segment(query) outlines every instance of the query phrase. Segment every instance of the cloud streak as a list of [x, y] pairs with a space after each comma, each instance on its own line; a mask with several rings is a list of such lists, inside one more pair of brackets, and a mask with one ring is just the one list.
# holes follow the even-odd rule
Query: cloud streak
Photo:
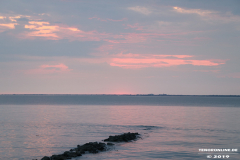
[[201, 60], [195, 59], [195, 57], [191, 55], [165, 55], [145, 54], [133, 54], [131, 53], [125, 54], [119, 53], [121, 54], [109, 55], [104, 55], [96, 57], [90, 58], [79, 58], [76, 60], [82, 63], [94, 63], [92, 64], [101, 63], [106, 63], [111, 66], [115, 67], [119, 67], [127, 69], [151, 68], [169, 67], [176, 66], [184, 65], [201, 66], [206, 66], [210, 67], [217, 66], [225, 64], [226, 60], [212, 59], [207, 59]]
[[149, 15], [153, 12], [151, 10], [145, 7], [137, 6], [133, 7], [128, 7], [128, 9], [145, 15]]
[[240, 16], [236, 15], [234, 15], [230, 12], [223, 13], [215, 11], [199, 9], [186, 9], [178, 7], [173, 7], [173, 10], [176, 12], [184, 14], [196, 14], [200, 16], [203, 20], [211, 20], [211, 24], [213, 20], [214, 22], [218, 21], [218, 23], [227, 23], [236, 22], [240, 22]]
[[34, 21], [30, 21], [29, 24], [31, 25], [25, 25], [25, 28], [30, 30], [34, 30], [30, 32], [25, 36], [34, 37], [44, 37], [52, 39], [51, 38], [55, 39], [53, 38], [58, 38], [57, 34], [55, 32], [59, 31], [59, 26], [57, 26], [49, 25], [49, 22], [42, 22]]
[[187, 14], [197, 14], [201, 16], [208, 16], [210, 14], [217, 13], [212, 11], [207, 10], [195, 9], [185, 9], [178, 7], [173, 7], [174, 10], [180, 13]]
[[135, 54], [127, 54], [125, 55], [121, 54], [117, 55], [117, 56], [110, 59], [110, 65], [125, 68], [138, 68], [157, 67], [168, 67], [181, 65], [185, 65], [204, 66], [217, 66], [222, 64], [226, 64], [224, 60], [203, 60], [189, 59], [194, 57], [187, 55], [159, 55], [147, 54], [143, 55]]
[[71, 69], [67, 68], [69, 67], [64, 64], [61, 63], [56, 65], [51, 65], [45, 64], [38, 67], [37, 69], [28, 70], [24, 73], [31, 74], [46, 74], [61, 73], [65, 73], [71, 71]]
[[11, 29], [15, 29], [15, 27], [16, 23], [10, 23], [6, 24], [0, 24], [0, 27], [5, 27]]
[[31, 30], [21, 35], [26, 38], [43, 37], [43, 38], [55, 40], [63, 39], [68, 38], [66, 39], [85, 41], [98, 41], [101, 39], [98, 37], [104, 36], [104, 34], [99, 34], [98, 32], [94, 31], [90, 31], [86, 32], [79, 29], [75, 27], [71, 27], [64, 25], [52, 25], [48, 22], [30, 21], [28, 25], [25, 25], [25, 28]]

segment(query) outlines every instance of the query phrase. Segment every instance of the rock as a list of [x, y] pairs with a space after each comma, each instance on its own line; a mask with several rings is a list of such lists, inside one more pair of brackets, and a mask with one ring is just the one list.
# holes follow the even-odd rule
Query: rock
[[[66, 151], [62, 154], [57, 155], [53, 155], [50, 157], [45, 156], [40, 160], [63, 160], [70, 159], [74, 157], [81, 156], [87, 152], [92, 153], [97, 153], [100, 151], [106, 151], [108, 146], [106, 145], [111, 146], [115, 144], [111, 143], [107, 143], [107, 144], [101, 142], [88, 142], [90, 143], [86, 143], [83, 145], [77, 145], [77, 148], [71, 149], [68, 151]], [[137, 133], [132, 133], [128, 132], [121, 135], [109, 136], [109, 138], [104, 140], [104, 141], [115, 142], [126, 142], [137, 139], [139, 134]]]
[[63, 160], [68, 159], [62, 155], [53, 155], [49, 158], [52, 160]]
[[100, 141], [100, 143], [96, 142], [90, 142], [88, 143], [87, 143], [81, 146], [78, 146], [78, 150], [83, 151], [88, 151], [90, 153], [98, 153], [98, 151], [102, 151], [105, 150], [106, 146], [106, 145], [105, 143], [101, 143]]
[[110, 145], [111, 146], [115, 144], [111, 143], [107, 143], [107, 145]]
[[40, 160], [50, 160], [50, 158], [46, 156], [45, 156]]
[[81, 152], [77, 151], [76, 154], [78, 156], [82, 156]]
[[140, 135], [137, 133], [133, 133], [127, 132], [129, 133], [125, 133], [121, 135], [109, 136], [109, 138], [105, 139], [104, 140], [104, 141], [115, 142], [128, 142], [132, 140], [134, 140], [138, 138], [137, 135]]

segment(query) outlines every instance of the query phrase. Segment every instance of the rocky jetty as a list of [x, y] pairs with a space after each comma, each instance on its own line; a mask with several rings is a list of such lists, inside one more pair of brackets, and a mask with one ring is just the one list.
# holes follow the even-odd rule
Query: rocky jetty
[[106, 151], [108, 147], [109, 146], [113, 146], [114, 144], [109, 142], [128, 142], [137, 139], [139, 134], [137, 133], [133, 133], [127, 132], [129, 133], [120, 134], [122, 135], [109, 136], [109, 138], [102, 140], [108, 142], [107, 144], [102, 142], [90, 142], [80, 146], [81, 145], [77, 145], [77, 148], [71, 149], [69, 150], [71, 151], [66, 151], [62, 154], [56, 155], [49, 156], [51, 157], [44, 156], [41, 160], [63, 160], [70, 159], [75, 157], [82, 156], [82, 154], [89, 153], [94, 153], [94, 154], [102, 151]]
[[129, 133], [125, 133], [121, 135], [109, 136], [109, 138], [105, 139], [104, 140], [104, 141], [111, 142], [127, 142], [137, 139], [137, 136], [140, 134], [136, 133], [132, 133], [128, 132]]

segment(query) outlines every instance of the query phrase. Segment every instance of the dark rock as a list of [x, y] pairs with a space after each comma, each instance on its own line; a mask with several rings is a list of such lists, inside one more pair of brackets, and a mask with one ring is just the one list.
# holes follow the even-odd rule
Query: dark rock
[[53, 155], [49, 158], [52, 160], [65, 160], [67, 158], [62, 155]]
[[84, 153], [86, 152], [81, 150], [80, 153], [82, 154], [86, 154]]
[[133, 133], [127, 132], [129, 133], [125, 133], [121, 135], [109, 136], [109, 138], [105, 139], [104, 140], [104, 141], [115, 142], [128, 142], [132, 140], [134, 140], [138, 138], [137, 136], [140, 134], [136, 133]]
[[81, 152], [77, 151], [76, 154], [78, 156], [82, 156]]
[[45, 156], [40, 160], [50, 160], [50, 158], [46, 156]]
[[[90, 143], [86, 143], [83, 145], [77, 145], [77, 148], [71, 149], [68, 151], [66, 151], [62, 154], [57, 155], [53, 155], [50, 157], [45, 156], [40, 160], [63, 160], [70, 159], [74, 157], [81, 156], [87, 152], [92, 153], [97, 153], [100, 151], [105, 151], [107, 150], [107, 146], [108, 145], [111, 146], [115, 144], [111, 143], [107, 143], [107, 144], [100, 142], [88, 142]], [[115, 142], [126, 142], [137, 139], [139, 134], [137, 133], [132, 133], [128, 132], [121, 135], [109, 136], [109, 138], [104, 140], [104, 141]]]
[[107, 145], [111, 146], [115, 144], [112, 143], [107, 143]]
[[90, 153], [98, 153], [98, 149], [99, 151], [103, 151], [105, 148], [106, 144], [104, 143], [92, 142], [88, 142], [90, 143], [87, 143], [83, 145], [78, 147], [78, 150], [83, 151], [88, 151]]
[[71, 152], [67, 151], [66, 150], [63, 154], [63, 156], [68, 157], [70, 157], [71, 156]]

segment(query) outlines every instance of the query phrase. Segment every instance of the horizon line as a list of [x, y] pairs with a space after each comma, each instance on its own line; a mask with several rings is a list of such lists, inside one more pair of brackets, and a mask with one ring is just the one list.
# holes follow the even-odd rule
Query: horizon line
[[228, 94], [201, 94], [197, 95], [193, 94], [40, 94], [42, 93], [38, 94], [16, 94], [12, 93], [14, 94], [0, 94], [1, 95], [99, 95], [114, 96], [114, 95], [117, 96], [233, 96], [237, 97], [235, 96], [240, 96], [240, 95]]

